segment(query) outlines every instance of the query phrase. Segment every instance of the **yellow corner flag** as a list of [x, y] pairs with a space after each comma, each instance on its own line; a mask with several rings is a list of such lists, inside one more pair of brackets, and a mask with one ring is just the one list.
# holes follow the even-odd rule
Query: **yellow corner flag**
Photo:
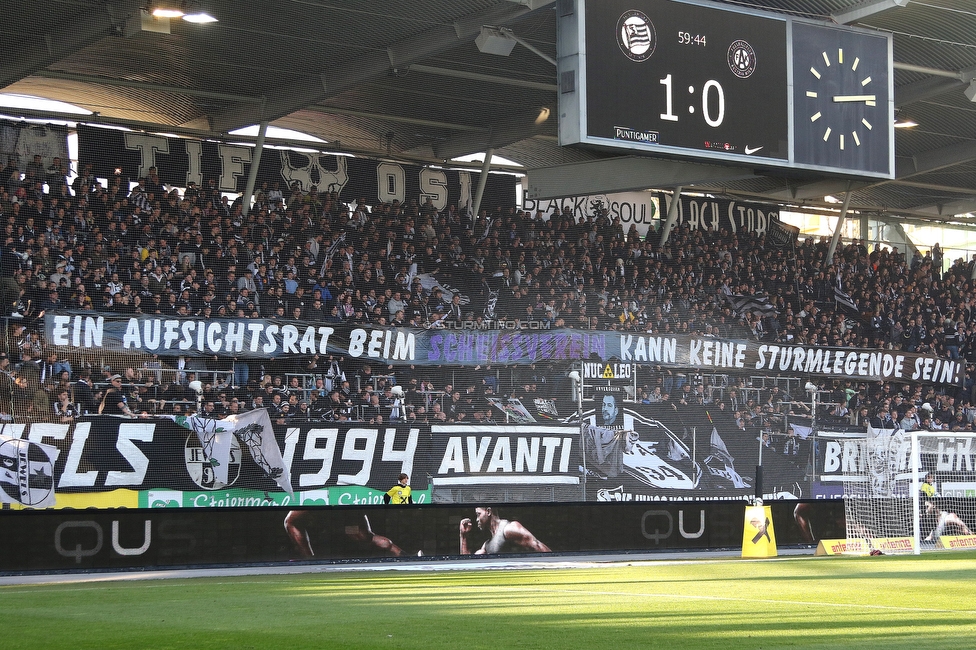
[[742, 548], [742, 557], [777, 557], [777, 550], [770, 506], [754, 505], [745, 508]]

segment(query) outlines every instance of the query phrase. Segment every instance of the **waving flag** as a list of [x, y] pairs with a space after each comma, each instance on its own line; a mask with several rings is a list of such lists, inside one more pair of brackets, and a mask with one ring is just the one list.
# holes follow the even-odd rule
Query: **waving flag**
[[749, 313], [754, 313], [762, 317], [774, 317], [778, 316], [778, 312], [775, 306], [772, 305], [766, 297], [760, 296], [726, 295], [725, 297], [735, 313], [740, 316]]
[[766, 241], [771, 247], [779, 249], [793, 246], [796, 244], [800, 230], [798, 227], [787, 224], [777, 219], [770, 219], [766, 235]]
[[834, 287], [834, 292], [835, 302], [841, 306], [852, 310], [856, 312], [858, 311], [858, 307], [849, 294], [846, 293], [838, 287]]
[[[713, 426], [710, 439], [710, 452], [704, 461], [706, 468], [712, 477], [717, 480], [722, 487], [745, 488], [751, 487], [749, 481], [738, 473], [734, 467], [734, 459], [727, 446], [719, 434], [717, 428]], [[725, 485], [726, 480], [729, 485]]]
[[243, 414], [229, 416], [219, 420], [194, 416], [166, 416], [177, 424], [196, 433], [201, 443], [205, 457], [212, 467], [217, 480], [225, 484], [229, 482], [228, 470], [231, 459], [232, 437], [236, 437], [242, 445], [246, 446], [254, 462], [286, 492], [293, 493], [290, 483], [290, 469], [286, 467], [274, 435], [270, 419], [266, 409], [257, 409]]

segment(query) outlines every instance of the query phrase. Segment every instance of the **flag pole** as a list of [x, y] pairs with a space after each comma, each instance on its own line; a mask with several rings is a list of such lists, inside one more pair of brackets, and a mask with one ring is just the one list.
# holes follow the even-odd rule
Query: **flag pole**
[[763, 467], [762, 463], [763, 447], [764, 442], [762, 437], [762, 433], [760, 430], [759, 443], [759, 451], [758, 464], [756, 468], [755, 485], [755, 499], [762, 499], [763, 491]]

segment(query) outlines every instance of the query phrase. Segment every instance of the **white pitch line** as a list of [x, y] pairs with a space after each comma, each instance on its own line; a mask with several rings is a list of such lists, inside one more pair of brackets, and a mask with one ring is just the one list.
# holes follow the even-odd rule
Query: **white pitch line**
[[[890, 611], [895, 612], [924, 612], [940, 614], [976, 614], [976, 609], [954, 609], [908, 606], [895, 606], [865, 603], [839, 603], [798, 600], [781, 600], [764, 598], [681, 594], [677, 593], [616, 591], [535, 587], [510, 587], [494, 585], [490, 588], [495, 592], [554, 594], [580, 596], [668, 599], [695, 601], [742, 603], [760, 603], [769, 605], [812, 608], [821, 607]], [[58, 591], [101, 591], [105, 586], [82, 586], [77, 582], [49, 582], [42, 585]], [[590, 563], [582, 562], [533, 565], [527, 568], [607, 568], [606, 563]], [[214, 582], [210, 584], [231, 586], [249, 584], [295, 586], [292, 581], [270, 580]], [[657, 566], [679, 564], [699, 564], [714, 563], [718, 560], [698, 560], [686, 562], [654, 562], [626, 563], [630, 566]], [[29, 593], [36, 593], [35, 589], [12, 588], [0, 590], [0, 596]], [[458, 585], [451, 588], [460, 590], [483, 591], [484, 585]], [[526, 566], [509, 565], [504, 567], [487, 567], [496, 570], [526, 569]], [[485, 570], [485, 566], [469, 566], [464, 569]], [[103, 577], [89, 582], [100, 582], [113, 579]], [[332, 568], [324, 572], [333, 573], [337, 572]], [[413, 588], [423, 586], [413, 584]], [[151, 579], [143, 576], [142, 580]]]
[[[653, 567], [683, 565], [702, 565], [726, 562], [753, 562], [788, 561], [800, 558], [817, 561], [830, 561], [830, 558], [813, 558], [811, 549], [787, 549], [780, 557], [744, 559], [730, 551], [705, 552], [709, 557], [687, 553], [606, 554], [583, 556], [575, 561], [562, 556], [495, 557], [461, 560], [434, 560], [368, 561], [360, 563], [289, 564], [192, 569], [166, 569], [146, 571], [0, 576], [0, 595], [30, 593], [35, 586], [61, 587], [77, 591], [93, 591], [105, 588], [105, 583], [120, 582], [268, 576], [303, 575], [308, 576], [363, 572], [426, 572], [437, 573], [447, 571], [513, 571], [562, 570], [625, 567]], [[275, 580], [251, 580], [213, 583], [223, 585], [245, 584], [290, 585], [294, 583]], [[765, 602], [754, 598], [737, 599], [733, 598], [642, 594], [650, 597], [695, 598], [735, 601]], [[943, 612], [972, 611], [913, 608], [894, 608], [900, 610]], [[805, 603], [790, 601], [765, 601], [771, 603], [816, 605], [822, 603]], [[882, 605], [858, 605], [867, 608], [887, 608]], [[92, 587], [81, 587], [84, 583]]]
[[[976, 614], [976, 610], [968, 609], [956, 609], [928, 608], [912, 606], [899, 606], [877, 605], [862, 603], [836, 603], [813, 601], [762, 599], [750, 597], [733, 597], [668, 593], [622, 592], [588, 590], [534, 588], [492, 586], [492, 591], [510, 591], [518, 593], [530, 592], [600, 596], [612, 596], [660, 598], [729, 602], [762, 603], [772, 605], [815, 607], [817, 606], [899, 611], [943, 613], [963, 613]], [[460, 585], [454, 588], [484, 589], [484, 586]]]

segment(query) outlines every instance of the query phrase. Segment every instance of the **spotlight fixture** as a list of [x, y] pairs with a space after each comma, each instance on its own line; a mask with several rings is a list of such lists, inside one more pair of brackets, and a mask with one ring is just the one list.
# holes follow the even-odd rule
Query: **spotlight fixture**
[[482, 26], [481, 31], [475, 42], [479, 51], [486, 54], [492, 54], [502, 56], [509, 56], [517, 42], [512, 36], [511, 31], [491, 26]]
[[217, 22], [217, 19], [203, 9], [198, 2], [187, 0], [180, 2], [175, 2], [171, 0], [159, 0], [150, 5], [147, 10], [154, 18], [182, 18], [184, 21], [201, 24]]
[[535, 54], [553, 65], [557, 65], [555, 59], [544, 53], [516, 35], [510, 28], [497, 26], [483, 25], [479, 35], [475, 40], [475, 44], [481, 53], [503, 56], [509, 56], [516, 44], [520, 44]]
[[973, 79], [970, 83], [968, 87], [964, 92], [965, 95], [969, 101], [976, 103], [976, 79]]
[[897, 118], [893, 124], [894, 128], [910, 128], [918, 126], [918, 123], [908, 118]]
[[151, 13], [154, 18], [179, 18], [184, 16], [184, 12], [180, 9], [173, 7], [153, 7]]

